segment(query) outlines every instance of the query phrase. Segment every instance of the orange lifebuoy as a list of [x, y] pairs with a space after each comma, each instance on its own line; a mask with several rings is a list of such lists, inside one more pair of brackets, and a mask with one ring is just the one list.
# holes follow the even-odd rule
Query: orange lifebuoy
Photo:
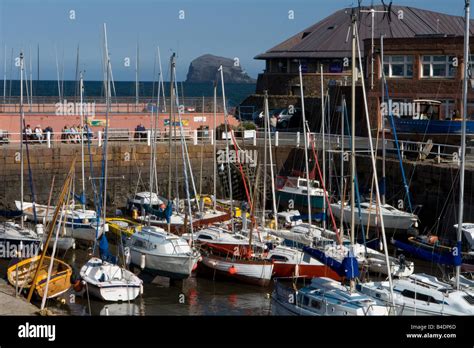
[[235, 268], [233, 264], [230, 268], [229, 266], [228, 272], [232, 275], [236, 274], [237, 272], [236, 268]]
[[428, 240], [429, 244], [436, 244], [438, 241], [439, 240], [437, 236], [430, 236]]

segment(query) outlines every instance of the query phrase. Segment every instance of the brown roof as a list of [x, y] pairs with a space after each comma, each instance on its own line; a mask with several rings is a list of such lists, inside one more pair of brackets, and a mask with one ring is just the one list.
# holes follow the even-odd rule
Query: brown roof
[[[346, 8], [336, 12], [267, 51], [255, 57], [255, 59], [282, 58], [305, 58], [344, 57], [350, 54], [351, 44], [349, 29], [351, 24], [351, 18], [352, 8]], [[419, 36], [433, 35], [464, 36], [464, 17], [451, 15], [405, 6], [391, 6], [391, 21], [388, 20], [388, 16], [381, 13], [375, 13], [374, 37], [379, 38], [382, 34], [387, 38], [411, 38]], [[360, 41], [371, 37], [371, 13], [361, 13], [358, 23]], [[385, 8], [381, 5], [373, 8], [381, 12]], [[474, 20], [472, 20], [470, 34], [474, 34]], [[398, 18], [399, 11], [403, 11], [403, 19]], [[361, 10], [369, 10], [369, 7], [362, 7]]]

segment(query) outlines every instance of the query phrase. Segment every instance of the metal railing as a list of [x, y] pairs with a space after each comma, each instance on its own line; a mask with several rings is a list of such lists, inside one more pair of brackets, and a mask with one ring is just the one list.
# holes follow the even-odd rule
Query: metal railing
[[[403, 159], [422, 160], [433, 160], [437, 163], [451, 163], [460, 164], [460, 145], [435, 144], [430, 142], [419, 142], [399, 140], [400, 153]], [[109, 141], [117, 141], [139, 143], [141, 142], [151, 146], [153, 138], [158, 143], [165, 143], [169, 141], [171, 131], [168, 127], [155, 132], [151, 130], [135, 131], [127, 129], [109, 129], [108, 134]], [[180, 142], [182, 138], [195, 145], [202, 144], [214, 144], [214, 141], [223, 141], [227, 138], [224, 132], [219, 134], [216, 140], [214, 129], [207, 130], [185, 129], [181, 131], [178, 127], [175, 134], [171, 128], [172, 141]], [[45, 132], [41, 140], [37, 139], [34, 134], [27, 140], [22, 141], [37, 146], [57, 147], [63, 144], [81, 144], [81, 135], [77, 133], [55, 133]], [[281, 132], [275, 131], [270, 136], [273, 147], [287, 147], [304, 148], [303, 132]], [[346, 154], [350, 151], [350, 137], [338, 135], [324, 135], [325, 147], [328, 152], [340, 153], [343, 148]], [[248, 130], [244, 131], [232, 131], [234, 136], [242, 145], [255, 146], [264, 144], [264, 132], [259, 130]], [[106, 141], [104, 131], [95, 131], [97, 132], [83, 133], [84, 141], [100, 147]], [[9, 144], [16, 147], [20, 142], [20, 134], [0, 131], [0, 144]], [[355, 141], [357, 154], [370, 154], [369, 140], [365, 137], [356, 137]], [[308, 148], [312, 148], [311, 141], [314, 141], [316, 149], [321, 149], [323, 144], [323, 136], [319, 133], [308, 133]], [[388, 158], [398, 158], [395, 140], [386, 138], [386, 150]], [[466, 163], [474, 163], [474, 146], [466, 146], [467, 159]], [[380, 157], [382, 149], [382, 140], [380, 138], [377, 148]]]

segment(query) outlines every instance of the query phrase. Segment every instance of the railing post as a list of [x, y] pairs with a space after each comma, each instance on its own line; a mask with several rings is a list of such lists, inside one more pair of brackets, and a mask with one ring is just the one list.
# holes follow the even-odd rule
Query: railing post
[[299, 147], [300, 145], [300, 134], [299, 130], [296, 134], [296, 147]]
[[279, 133], [277, 130], [275, 133], [275, 142], [274, 146], [277, 147], [279, 146]]
[[98, 147], [101, 147], [102, 145], [102, 131], [98, 131]]
[[147, 146], [151, 146], [151, 130], [147, 130]]
[[253, 137], [253, 146], [256, 146], [257, 144], [257, 132], [258, 131], [254, 130]]
[[196, 145], [198, 144], [198, 133], [196, 129], [194, 129], [193, 132], [193, 144]]
[[311, 139], [311, 132], [308, 132], [307, 135], [307, 144], [308, 148], [310, 147]]
[[404, 158], [404, 142], [401, 142], [401, 156], [403, 160]]
[[441, 158], [440, 145], [438, 145], [437, 148], [437, 155], [438, 153], [437, 159], [437, 163], [440, 164], [441, 160]]
[[211, 145], [214, 145], [215, 138], [214, 135], [214, 131], [212, 128], [209, 133]]
[[46, 132], [47, 145], [49, 149], [50, 147], [51, 149], [51, 132], [47, 131], [49, 132]]

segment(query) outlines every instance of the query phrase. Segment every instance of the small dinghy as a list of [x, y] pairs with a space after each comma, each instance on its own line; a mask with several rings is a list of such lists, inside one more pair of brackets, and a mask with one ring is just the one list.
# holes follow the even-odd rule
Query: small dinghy
[[116, 302], [121, 301], [129, 301], [133, 300], [143, 293], [143, 289], [142, 280], [129, 271], [117, 265], [107, 262], [93, 256], [81, 269], [79, 274], [86, 284], [86, 289], [94, 296], [104, 301]]
[[[35, 256], [35, 257], [22, 260], [10, 266], [7, 271], [8, 280], [11, 285], [27, 289], [32, 286], [33, 281], [36, 270], [38, 268], [41, 256]], [[55, 258], [53, 262], [47, 293], [47, 298], [54, 298], [66, 292], [71, 286], [70, 280], [72, 273], [72, 268], [65, 262]], [[46, 289], [48, 275], [48, 271], [51, 261], [51, 257], [45, 256], [34, 285], [36, 294], [41, 298], [43, 297]]]

